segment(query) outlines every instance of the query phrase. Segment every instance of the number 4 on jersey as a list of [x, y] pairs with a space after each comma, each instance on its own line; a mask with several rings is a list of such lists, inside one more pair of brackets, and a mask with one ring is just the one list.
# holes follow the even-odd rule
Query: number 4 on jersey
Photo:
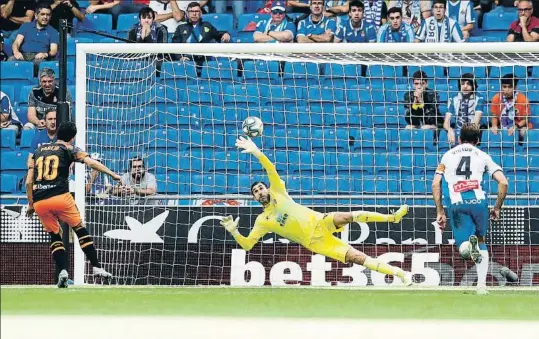
[[471, 168], [471, 157], [469, 156], [463, 156], [460, 161], [458, 166], [457, 167], [456, 171], [456, 175], [463, 176], [467, 179], [471, 178], [472, 173]]

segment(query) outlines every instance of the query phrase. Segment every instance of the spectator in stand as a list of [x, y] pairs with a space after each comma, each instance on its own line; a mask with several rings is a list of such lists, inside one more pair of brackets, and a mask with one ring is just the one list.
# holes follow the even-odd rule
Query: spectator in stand
[[336, 29], [336, 23], [334, 20], [323, 15], [324, 7], [324, 0], [311, 0], [310, 3], [311, 14], [299, 22], [297, 33], [297, 43], [327, 43], [333, 41]]
[[30, 23], [34, 19], [35, 1], [26, 1], [4, 0], [0, 0], [0, 30], [4, 33], [4, 37], [7, 39], [11, 37], [15, 37], [18, 30], [24, 23]]
[[154, 21], [155, 17], [155, 12], [149, 7], [145, 7], [140, 10], [138, 17], [139, 19], [139, 23], [134, 25], [127, 33], [127, 38], [133, 42], [142, 43], [166, 43], [168, 40], [168, 34], [167, 30], [165, 26]]
[[57, 138], [56, 133], [57, 129], [56, 120], [56, 111], [51, 109], [45, 112], [44, 117], [45, 124], [45, 128], [36, 132], [32, 140], [31, 147], [31, 153], [43, 144], [56, 142]]
[[271, 18], [257, 23], [256, 30], [253, 35], [254, 42], [261, 43], [267, 42], [276, 43], [286, 43], [294, 41], [296, 30], [295, 26], [292, 22], [288, 21], [285, 15], [285, 3], [281, 2], [275, 1], [271, 10]]
[[[48, 0], [46, 1], [39, 1], [42, 3], [46, 3], [50, 5], [52, 12], [50, 22], [51, 26], [58, 31], [60, 31], [60, 19], [66, 19], [71, 26], [75, 17], [80, 22], [85, 21], [85, 16], [80, 8], [80, 6], [76, 0]], [[68, 32], [71, 34], [72, 29], [68, 27]]]
[[91, 5], [86, 9], [86, 14], [97, 13], [107, 13], [112, 15], [113, 21], [113, 29], [116, 29], [117, 25], [117, 21], [120, 14], [134, 13], [138, 13], [141, 9], [148, 6], [151, 0], [90, 0]]
[[533, 5], [532, 1], [518, 1], [518, 11], [519, 19], [512, 23], [510, 26], [507, 38], [507, 42], [535, 42], [539, 41], [539, 18], [532, 16], [533, 9]]
[[450, 0], [447, 4], [446, 12], [446, 16], [456, 21], [459, 25], [463, 34], [464, 40], [469, 38], [474, 27], [476, 22], [476, 15], [471, 1], [463, 0]]
[[346, 20], [346, 16], [349, 11], [349, 6], [350, 0], [326, 0], [326, 6], [324, 16], [331, 17], [335, 19], [337, 24], [338, 25]]
[[157, 14], [154, 21], [163, 25], [167, 28], [167, 32], [174, 32], [178, 26], [186, 17], [186, 13], [188, 3], [187, 1], [179, 0], [181, 6], [185, 4], [185, 8], [180, 8], [177, 0], [162, 0], [158, 1], [150, 1], [149, 7]]
[[401, 42], [405, 42], [409, 43], [414, 42], [415, 38], [414, 30], [410, 24], [403, 22], [402, 9], [398, 7], [393, 7], [388, 10], [388, 22], [380, 27], [377, 38], [377, 42], [388, 43]]
[[376, 28], [374, 24], [367, 22], [364, 18], [364, 10], [363, 3], [358, 0], [350, 1], [349, 19], [346, 21], [342, 21], [337, 30], [334, 41], [336, 43], [344, 42], [349, 43], [353, 43], [376, 42]]
[[130, 200], [130, 204], [144, 204], [149, 202], [149, 199], [141, 199], [139, 198], [155, 195], [157, 190], [157, 186], [156, 179], [154, 175], [146, 171], [143, 158], [135, 157], [130, 160], [130, 170], [122, 175], [120, 182], [117, 186], [113, 188], [113, 195], [119, 196]]
[[[237, 22], [239, 18], [244, 12], [245, 4], [244, 0], [233, 0], [232, 3], [234, 20]], [[227, 4], [228, 0], [215, 0], [211, 3], [213, 3], [215, 11], [215, 13], [219, 14], [226, 13]]]
[[220, 42], [226, 43], [230, 42], [231, 37], [228, 32], [219, 32], [211, 23], [203, 21], [201, 18], [202, 11], [201, 6], [198, 2], [191, 2], [187, 8], [188, 22], [180, 24], [173, 35], [172, 42], [181, 43], [207, 43], [219, 41]]
[[419, 30], [416, 36], [416, 42], [436, 43], [445, 42], [464, 42], [463, 34], [458, 23], [445, 15], [446, 9], [446, 0], [434, 0], [433, 7], [433, 11], [434, 15], [424, 20], [423, 21]]
[[21, 124], [17, 116], [14, 111], [9, 98], [4, 92], [0, 91], [0, 129], [15, 130], [18, 134], [21, 128]]
[[482, 29], [482, 25], [483, 19], [484, 14], [489, 12], [496, 6], [495, 2], [494, 2], [490, 0], [473, 0], [473, 4], [477, 19], [477, 27]]
[[406, 129], [413, 129], [417, 128], [426, 129], [436, 129], [442, 126], [443, 120], [440, 115], [438, 105], [439, 99], [438, 95], [435, 91], [428, 89], [428, 78], [425, 72], [421, 71], [416, 71], [413, 75], [413, 82], [414, 90], [407, 93], [405, 93], [404, 99], [406, 111], [406, 117], [405, 117], [407, 124]]
[[[39, 72], [39, 86], [34, 87], [29, 93], [28, 102], [28, 123], [24, 124], [24, 129], [41, 129], [45, 128], [45, 113], [49, 111], [56, 111], [59, 93], [59, 89], [56, 85], [54, 69], [44, 68]], [[70, 92], [68, 89], [66, 95], [66, 100], [72, 108], [72, 97]]]
[[364, 3], [364, 8], [365, 8], [364, 12], [365, 21], [374, 24], [377, 30], [381, 25], [386, 24], [387, 10], [387, 6], [385, 1], [375, 0], [366, 0]]
[[403, 21], [408, 24], [412, 26], [415, 32], [417, 32], [423, 20], [428, 18], [432, 16], [432, 1], [412, 0], [393, 0], [389, 2], [388, 7], [391, 8], [396, 7], [402, 9], [403, 17]]
[[[454, 97], [449, 100], [448, 111], [446, 114], [443, 128], [448, 132], [448, 140], [450, 144], [455, 144], [458, 139], [461, 130], [464, 124], [472, 123], [480, 126], [483, 113], [485, 110], [485, 102], [484, 98], [476, 94], [477, 83], [473, 74], [469, 73], [464, 73], [459, 80], [459, 93]], [[454, 124], [451, 124], [452, 116], [456, 119]]]
[[2, 32], [0, 32], [0, 62], [9, 60], [7, 55], [4, 51], [4, 37]]
[[310, 6], [310, 0], [287, 0], [287, 3], [288, 11], [294, 13], [303, 13], [307, 15], [311, 13]]
[[[202, 10], [201, 5], [197, 2], [192, 2], [188, 5], [187, 10], [188, 22], [180, 24], [177, 28], [172, 38], [172, 43], [204, 43], [221, 42], [226, 43], [230, 42], [231, 37], [229, 33], [218, 31], [210, 22], [206, 22], [201, 19]], [[199, 66], [207, 59], [205, 56], [175, 55], [175, 59], [186, 60], [193, 59]]]
[[57, 31], [49, 25], [51, 14], [51, 7], [47, 4], [39, 4], [36, 9], [36, 20], [32, 22], [24, 24], [19, 30], [13, 45], [13, 56], [8, 60], [20, 60], [33, 61], [36, 68], [37, 69], [41, 61], [54, 59], [57, 53], [59, 36]]
[[492, 97], [491, 112], [493, 116], [491, 122], [491, 131], [496, 135], [499, 129], [507, 129], [509, 135], [513, 135], [518, 129], [519, 133], [519, 143], [522, 143], [527, 130], [533, 128], [532, 124], [528, 121], [529, 115], [529, 102], [526, 96], [516, 90], [518, 83], [518, 79], [512, 74], [505, 74], [501, 80], [501, 92]]

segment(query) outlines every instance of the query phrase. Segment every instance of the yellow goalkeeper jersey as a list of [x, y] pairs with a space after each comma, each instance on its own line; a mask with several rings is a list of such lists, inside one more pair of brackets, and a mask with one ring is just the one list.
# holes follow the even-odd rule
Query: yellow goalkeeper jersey
[[317, 222], [323, 217], [322, 213], [314, 211], [295, 202], [287, 193], [284, 182], [280, 178], [275, 167], [263, 153], [259, 158], [259, 160], [266, 171], [270, 182], [270, 203], [256, 219], [255, 224], [248, 237], [244, 237], [239, 234], [235, 235], [235, 238], [241, 247], [248, 250], [254, 246], [262, 236], [269, 232], [273, 232], [289, 240], [300, 244], [306, 246], [310, 244]]

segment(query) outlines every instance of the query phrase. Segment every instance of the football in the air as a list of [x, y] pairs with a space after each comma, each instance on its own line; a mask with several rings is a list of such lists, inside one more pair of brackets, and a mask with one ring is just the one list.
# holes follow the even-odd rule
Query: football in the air
[[257, 117], [248, 117], [243, 121], [242, 125], [242, 129], [245, 134], [246, 135], [252, 138], [257, 137], [262, 135], [263, 131], [263, 124], [261, 120]]

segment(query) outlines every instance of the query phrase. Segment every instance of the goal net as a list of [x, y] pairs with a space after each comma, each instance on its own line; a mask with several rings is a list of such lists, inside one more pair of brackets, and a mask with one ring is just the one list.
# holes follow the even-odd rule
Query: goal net
[[[247, 116], [258, 116], [264, 123], [264, 136], [253, 139], [275, 165], [291, 196], [298, 202], [320, 212], [365, 210], [389, 213], [405, 203], [412, 207], [401, 224], [375, 223], [350, 225], [339, 236], [361, 251], [414, 272], [422, 286], [470, 286], [476, 279], [475, 266], [459, 258], [450, 228], [439, 230], [430, 187], [440, 156], [452, 146], [443, 125], [447, 112], [452, 112], [451, 125], [458, 134], [464, 104], [455, 105], [463, 74], [474, 73], [476, 83], [473, 95], [466, 103], [481, 112], [482, 139], [480, 146], [502, 166], [511, 183], [501, 221], [491, 221], [487, 238], [490, 254], [489, 284], [502, 285], [509, 283], [499, 272], [506, 266], [518, 274], [520, 285], [539, 285], [539, 134], [532, 128], [519, 140], [519, 130], [512, 135], [507, 127], [494, 133], [489, 127], [492, 116], [492, 98], [501, 91], [501, 78], [511, 73], [519, 80], [515, 91], [528, 97], [530, 122], [539, 127], [539, 47], [533, 44], [403, 44], [397, 49], [388, 44], [364, 45], [343, 44], [310, 46], [298, 45], [142, 45], [78, 44], [77, 49], [76, 121], [79, 129], [78, 144], [133, 183], [132, 189], [113, 188], [100, 176], [87, 193], [84, 169], [77, 169], [77, 200], [105, 268], [114, 275], [113, 285], [244, 285], [380, 286], [399, 285], [397, 281], [359, 266], [343, 264], [313, 253], [274, 234], [265, 235], [249, 253], [242, 250], [218, 222], [226, 215], [240, 216], [239, 231], [246, 236], [263, 208], [249, 196], [253, 181], [268, 181], [257, 159], [236, 150], [234, 143], [241, 132], [241, 123]], [[429, 87], [423, 103], [415, 105], [413, 74], [423, 70]], [[94, 283], [80, 249], [76, 254], [75, 283]], [[432, 114], [432, 122], [416, 118], [408, 119], [409, 110], [422, 108]], [[498, 186], [486, 176], [483, 184], [492, 206]], [[509, 102], [502, 101], [502, 110], [509, 109]], [[418, 124], [419, 128], [407, 129], [408, 124]], [[144, 169], [137, 168], [142, 158]]]

